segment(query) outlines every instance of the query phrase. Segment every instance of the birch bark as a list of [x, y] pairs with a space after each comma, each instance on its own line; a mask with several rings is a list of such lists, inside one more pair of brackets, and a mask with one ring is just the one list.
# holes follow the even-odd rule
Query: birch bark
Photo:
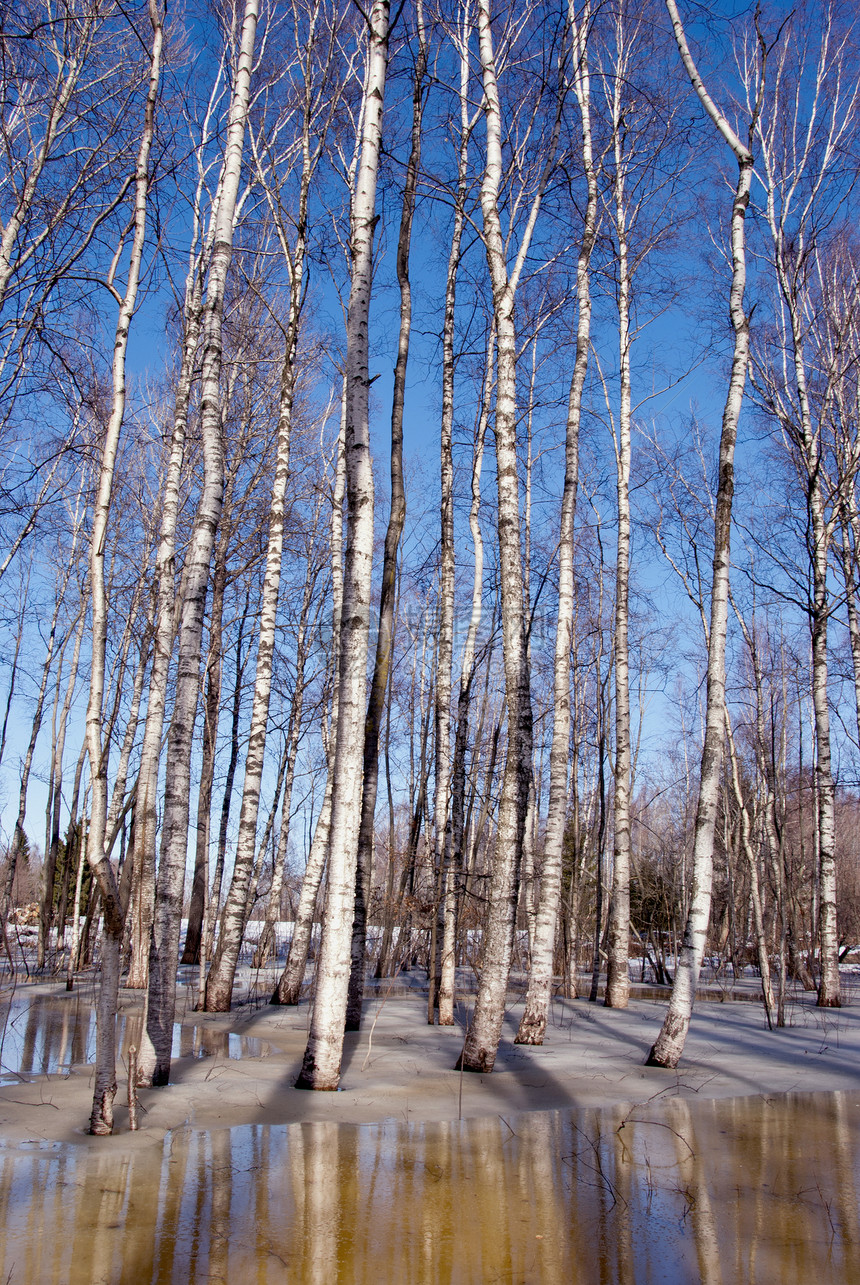
[[[63, 760], [67, 726], [77, 679], [80, 652], [86, 615], [84, 607], [76, 628], [71, 667], [58, 726], [56, 716], [56, 702], [52, 724], [52, 756], [51, 777], [46, 815], [45, 866], [43, 876], [43, 891], [41, 900], [37, 952], [37, 969], [45, 967], [51, 927], [56, 866], [60, 837], [60, 815], [62, 800]], [[61, 902], [59, 913], [62, 918], [65, 903]], [[59, 698], [60, 674], [58, 674], [57, 693]]]
[[373, 484], [368, 421], [368, 339], [373, 237], [376, 220], [376, 188], [388, 54], [389, 0], [374, 0], [368, 19], [368, 43], [361, 151], [352, 212], [352, 257], [345, 380], [348, 520], [338, 678], [339, 698], [325, 923], [318, 967], [316, 995], [308, 1042], [296, 1087], [334, 1091], [339, 1083], [347, 998], [361, 802], [362, 726], [366, 710], [366, 678], [373, 543]]
[[222, 917], [217, 945], [207, 980], [203, 1007], [207, 1012], [229, 1011], [234, 977], [245, 926], [249, 891], [254, 869], [260, 790], [264, 763], [281, 574], [295, 396], [298, 374], [296, 358], [305, 283], [309, 190], [319, 149], [314, 156], [311, 149], [311, 109], [313, 102], [310, 77], [306, 77], [301, 145], [302, 161], [296, 224], [296, 238], [292, 256], [288, 258], [290, 289], [285, 349], [280, 388], [277, 448], [272, 489], [253, 701], [234, 869]]
[[385, 536], [376, 651], [364, 732], [362, 805], [359, 834], [349, 987], [346, 1017], [346, 1030], [360, 1029], [366, 962], [366, 937], [368, 906], [372, 877], [375, 811], [378, 785], [379, 741], [392, 657], [398, 550], [406, 514], [406, 497], [403, 480], [403, 421], [412, 313], [412, 299], [409, 272], [410, 245], [420, 162], [425, 69], [427, 59], [422, 0], [415, 1], [418, 48], [413, 84], [413, 108], [410, 156], [406, 168], [396, 260], [397, 279], [400, 291], [400, 324], [392, 401], [390, 458], [390, 516]]
[[198, 695], [202, 628], [212, 552], [223, 500], [224, 456], [220, 416], [220, 381], [222, 350], [222, 319], [226, 281], [232, 255], [233, 229], [250, 92], [250, 85], [259, 8], [258, 0], [246, 0], [231, 104], [206, 295], [201, 382], [201, 427], [204, 463], [204, 482], [185, 570], [185, 593], [180, 617], [178, 666], [173, 716], [168, 737], [166, 784], [160, 861], [156, 889], [156, 908], [153, 924], [145, 1027], [139, 1059], [139, 1084], [166, 1084], [169, 1077], [189, 812], [191, 747]]
[[332, 798], [335, 766], [338, 714], [338, 694], [337, 679], [343, 600], [343, 516], [346, 482], [346, 400], [344, 395], [342, 402], [342, 417], [338, 439], [334, 486], [332, 500], [331, 537], [332, 608], [332, 705], [329, 724], [327, 777], [324, 795], [304, 873], [290, 946], [284, 969], [270, 1002], [281, 1005], [297, 1005], [304, 979], [313, 928], [315, 907], [329, 850]]
[[565, 447], [565, 468], [558, 557], [558, 598], [553, 677], [553, 727], [550, 754], [550, 776], [542, 877], [526, 1002], [515, 1042], [541, 1045], [545, 1032], [553, 971], [553, 959], [561, 891], [562, 861], [567, 814], [571, 709], [570, 665], [574, 616], [574, 524], [578, 481], [579, 431], [591, 333], [590, 262], [597, 229], [598, 193], [592, 142], [587, 41], [591, 18], [590, 2], [585, 5], [578, 20], [572, 1], [567, 9], [573, 48], [573, 87], [579, 109], [583, 170], [588, 190], [577, 264], [577, 294], [578, 312], [575, 362], [569, 398]]
[[[831, 609], [828, 577], [830, 544], [839, 512], [828, 514], [825, 490], [822, 426], [829, 418], [834, 389], [827, 351], [814, 358], [810, 352], [810, 321], [819, 309], [808, 288], [809, 267], [818, 261], [821, 213], [831, 197], [826, 180], [837, 170], [847, 131], [856, 119], [860, 96], [854, 76], [846, 77], [839, 40], [834, 39], [833, 14], [826, 13], [815, 65], [795, 64], [795, 41], [789, 37], [783, 42], [769, 120], [762, 119], [758, 131], [764, 170], [767, 217], [780, 310], [776, 320], [781, 347], [775, 381], [768, 378], [767, 407], [777, 418], [803, 490], [807, 519], [806, 545], [812, 584], [807, 610], [811, 634], [818, 862], [817, 925], [820, 947], [819, 1007], [841, 1006], [836, 913], [835, 804], [828, 692], [828, 625]], [[786, 116], [792, 119], [791, 129], [785, 127]]]
[[[465, 724], [462, 735], [459, 846], [457, 841], [455, 811], [456, 738], [460, 733], [458, 720], [453, 761], [450, 743], [455, 578], [453, 437], [455, 357], [454, 352], [457, 279], [460, 264], [468, 184], [468, 146], [477, 117], [469, 114], [468, 14], [461, 10], [461, 23], [456, 39], [460, 69], [459, 101], [460, 109], [460, 144], [451, 246], [448, 263], [443, 326], [443, 374], [440, 448], [441, 505], [440, 634], [436, 697], [436, 744], [435, 859], [437, 868], [443, 871], [444, 920], [440, 960], [438, 1002], [439, 1025], [453, 1025], [459, 871], [462, 865], [462, 769], [465, 752]], [[474, 653], [475, 637], [480, 617], [481, 567], [478, 576], [477, 619], [473, 588], [473, 607], [464, 657]], [[477, 487], [473, 474], [470, 526], [477, 522], [477, 507], [480, 503], [480, 467], [478, 463]], [[483, 456], [483, 433], [476, 449], [476, 459]], [[463, 717], [468, 718], [468, 686]], [[433, 995], [427, 1017], [432, 1015]]]
[[[686, 925], [669, 1007], [659, 1034], [649, 1054], [647, 1064], [675, 1069], [683, 1052], [702, 961], [710, 913], [714, 840], [725, 739], [725, 652], [728, 610], [731, 519], [734, 479], [734, 450], [749, 361], [749, 324], [743, 307], [746, 276], [744, 222], [749, 196], [754, 158], [749, 147], [743, 144], [708, 94], [688, 47], [675, 0], [666, 0], [681, 58], [692, 85], [707, 115], [730, 147], [738, 163], [738, 178], [733, 200], [731, 223], [732, 279], [730, 295], [730, 316], [735, 338], [733, 360], [722, 423], [714, 528], [714, 545], [707, 674], [706, 719], [694, 837], [692, 888]], [[759, 106], [757, 102], [749, 127], [752, 140]]]
[[[235, 775], [239, 761], [242, 694], [244, 689], [244, 676], [252, 645], [243, 650], [243, 646], [250, 609], [250, 590], [247, 590], [241, 615], [238, 624], [232, 694], [229, 751], [222, 797], [215, 862], [205, 908], [199, 962], [202, 969], [211, 958], [217, 922], [221, 905], [221, 890], [226, 857], [227, 841]], [[201, 994], [205, 983], [205, 972], [201, 979]], [[207, 853], [206, 885], [209, 878]]]
[[222, 644], [224, 603], [227, 579], [226, 552], [227, 539], [226, 524], [222, 522], [222, 527], [215, 553], [210, 614], [209, 645], [206, 666], [206, 690], [201, 763], [196, 822], [195, 859], [187, 928], [181, 964], [201, 964], [201, 948], [208, 893], [211, 814], [217, 741], [221, 704], [223, 664]]
[[828, 675], [827, 635], [829, 612], [828, 569], [829, 525], [825, 519], [818, 468], [814, 465], [810, 482], [809, 510], [811, 515], [814, 547], [813, 561], [814, 603], [812, 618], [812, 653], [813, 661], [812, 684], [816, 749], [815, 769], [818, 792], [819, 904], [820, 974], [817, 1001], [818, 1007], [842, 1007], [838, 961], [839, 949], [836, 914], [835, 791], [832, 769]]
[[828, 556], [832, 527], [826, 516], [821, 477], [820, 441], [814, 428], [808, 392], [800, 313], [778, 245], [777, 271], [790, 319], [795, 376], [800, 414], [799, 439], [805, 473], [806, 502], [810, 529], [810, 556], [813, 590], [809, 613], [812, 651], [812, 695], [815, 742], [816, 820], [818, 859], [818, 927], [821, 966], [817, 1002], [819, 1007], [841, 1007], [836, 916], [835, 791], [833, 782], [828, 687], [828, 624], [830, 612], [828, 580]]
[[[514, 309], [517, 269], [509, 276], [499, 214], [499, 197], [503, 173], [501, 112], [491, 25], [490, 0], [478, 0], [478, 30], [486, 128], [486, 163], [481, 193], [484, 246], [492, 288], [497, 341], [497, 370], [495, 424], [503, 643], [508, 726], [508, 749], [503, 781], [483, 947], [483, 966], [473, 1017], [457, 1067], [467, 1071], [492, 1072], [501, 1032], [511, 960], [519, 884], [519, 872], [531, 774], [532, 720], [525, 630], [516, 441], [517, 408]], [[517, 268], [525, 258], [522, 247]]]
[[732, 787], [740, 820], [741, 844], [748, 866], [750, 875], [750, 897], [752, 908], [764, 1008], [769, 1029], [773, 1029], [776, 1010], [776, 1003], [771, 980], [769, 958], [763, 913], [758, 860], [752, 844], [750, 814], [741, 784], [738, 757], [728, 710], [726, 710], [726, 729]]
[[489, 0], [482, 0], [478, 7], [478, 32], [486, 127], [486, 162], [481, 191], [484, 247], [492, 290], [497, 343], [497, 366], [495, 423], [503, 653], [508, 724], [508, 742], [490, 884], [488, 914], [484, 932], [482, 970], [473, 1018], [458, 1066], [474, 1072], [492, 1071], [501, 1033], [517, 911], [521, 863], [532, 775], [532, 715], [520, 525], [516, 438], [517, 411], [514, 307], [517, 287], [528, 254], [547, 183], [554, 169], [564, 101], [563, 75], [564, 51], [559, 53], [554, 122], [512, 269], [508, 270], [500, 218], [499, 199], [503, 177], [502, 120]]
[[[126, 360], [129, 332], [136, 304], [146, 231], [147, 203], [150, 183], [149, 164], [160, 76], [163, 38], [163, 16], [156, 0], [150, 0], [149, 15], [152, 31], [149, 77], [142, 135], [135, 169], [134, 228], [125, 294], [119, 301], [112, 367], [112, 405], [103, 445], [97, 492], [94, 503], [89, 561], [92, 632], [90, 691], [86, 719], [86, 736], [90, 768], [91, 808], [87, 856], [101, 892], [104, 921], [101, 954], [101, 979], [97, 1004], [97, 1040], [93, 1103], [89, 1131], [94, 1134], [110, 1134], [113, 1127], [113, 1102], [116, 1092], [116, 1014], [125, 908], [106, 846], [108, 741], [103, 728], [108, 607], [105, 583], [105, 547], [116, 460], [126, 403]], [[110, 272], [116, 268], [116, 255]]]
[[614, 827], [613, 874], [607, 926], [607, 973], [605, 1005], [612, 1008], [627, 1008], [629, 993], [629, 966], [631, 829], [630, 809], [631, 783], [631, 749], [628, 630], [629, 607], [630, 539], [631, 384], [630, 279], [625, 182], [626, 161], [622, 143], [623, 117], [621, 75], [615, 77], [611, 108], [615, 170], [613, 194], [618, 257], [619, 390], [618, 431], [614, 435], [618, 524], [617, 533], [614, 650], [615, 693], [615, 744], [613, 813]]
[[[483, 607], [484, 548], [480, 519], [482, 473], [484, 449], [495, 376], [495, 326], [491, 325], [487, 341], [482, 397], [476, 427], [473, 452], [469, 522], [473, 545], [473, 577], [471, 612], [461, 660], [451, 786], [452, 840], [452, 880], [455, 897], [455, 926], [464, 894], [464, 875], [467, 833], [466, 810], [466, 756], [468, 745], [470, 711], [476, 667], [476, 648]], [[453, 963], [445, 956], [443, 943], [443, 966], [453, 970]], [[446, 902], [446, 926], [449, 912]], [[489, 662], [486, 675], [489, 680]], [[443, 972], [443, 989], [446, 981]]]
[[318, 616], [312, 619], [313, 598], [320, 568], [314, 552], [308, 551], [308, 564], [296, 639], [296, 676], [290, 704], [287, 738], [283, 802], [281, 812], [281, 824], [269, 897], [263, 928], [254, 957], [254, 967], [259, 968], [264, 965], [275, 943], [275, 926], [280, 916], [281, 896], [288, 853], [293, 785], [299, 744], [302, 732], [309, 635], [316, 632]]
[[[860, 617], [857, 606], [857, 590], [855, 570], [856, 564], [856, 555], [849, 536], [849, 529], [856, 530], [858, 517], [853, 499], [853, 479], [850, 484], [850, 497], [842, 501], [842, 515], [840, 519], [840, 538], [839, 558], [845, 590], [845, 594], [855, 696], [855, 710], [858, 739], [860, 745]], [[851, 517], [846, 517], [846, 510]]]
[[[194, 234], [185, 286], [183, 346], [174, 399], [172, 434], [163, 485], [159, 535], [154, 575], [156, 598], [153, 655], [137, 789], [136, 824], [133, 856], [143, 894], [135, 909], [132, 960], [147, 958], [136, 970], [144, 987], [148, 978], [148, 959], [153, 912], [158, 818], [158, 780], [170, 666], [175, 638], [178, 609], [176, 586], [176, 541], [180, 502], [180, 486], [187, 434], [192, 385], [203, 320], [203, 288], [215, 231], [215, 217], [210, 217], [208, 229], [201, 229], [204, 174], [201, 170], [195, 191], [192, 222]], [[212, 94], [204, 120], [200, 147], [210, 134], [214, 105]], [[216, 610], [220, 589], [216, 565], [216, 581], [213, 591], [213, 620], [221, 621]], [[197, 252], [197, 235], [203, 241]], [[204, 782], [207, 769], [204, 750]]]

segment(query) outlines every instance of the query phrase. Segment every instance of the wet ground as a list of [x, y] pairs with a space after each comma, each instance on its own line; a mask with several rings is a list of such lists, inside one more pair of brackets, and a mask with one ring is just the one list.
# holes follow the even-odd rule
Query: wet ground
[[[20, 1082], [41, 1075], [65, 1075], [76, 1065], [90, 1063], [95, 1059], [96, 1024], [91, 991], [86, 989], [68, 996], [31, 996], [24, 990], [2, 1006], [2, 1025], [0, 1029], [0, 1084]], [[175, 1022], [172, 1057], [219, 1057], [232, 1059], [266, 1056], [271, 1050], [266, 1042], [256, 1038], [201, 1025], [197, 1026]], [[122, 1062], [127, 1062], [129, 1046], [140, 1048], [143, 1029], [142, 1002], [135, 997], [118, 1018], [118, 1048]]]
[[[292, 1089], [306, 1035], [307, 1007], [288, 1010], [250, 1003], [233, 1015], [196, 1015], [193, 987], [181, 988], [174, 1043], [178, 1074], [168, 1089], [150, 1091], [140, 1133], [125, 1130], [123, 1066], [119, 1065], [118, 1135], [104, 1140], [84, 1136], [95, 1035], [92, 989], [24, 988], [6, 996], [0, 1023], [0, 1282], [23, 1285], [230, 1282], [368, 1282], [539, 1285], [684, 1285], [688, 1282], [837, 1285], [860, 1282], [860, 1014], [855, 1007], [822, 1013], [797, 1001], [790, 1028], [773, 1034], [752, 1004], [705, 1004], [694, 1019], [682, 1075], [655, 1071], [641, 1065], [663, 1009], [640, 995], [626, 1014], [568, 1000], [555, 1004], [546, 1046], [514, 1047], [515, 1002], [493, 1076], [459, 1076], [452, 1071], [463, 1028], [428, 1027], [417, 980], [371, 998], [362, 1033], [348, 1037], [341, 1094], [305, 1094]], [[124, 991], [120, 1021], [121, 1061], [142, 1033], [142, 996]], [[819, 1083], [839, 1092], [783, 1091]]]
[[509, 1282], [548, 1285], [665, 1282], [847, 1283], [860, 1281], [857, 1154], [860, 1141], [860, 1094], [835, 1093], [552, 1112], [438, 1124], [244, 1126], [218, 1130], [177, 1130], [153, 1147], [101, 1149], [35, 1143], [0, 1153], [0, 1217], [5, 1228], [0, 1255], [0, 1277], [13, 1283], [272, 1282]]

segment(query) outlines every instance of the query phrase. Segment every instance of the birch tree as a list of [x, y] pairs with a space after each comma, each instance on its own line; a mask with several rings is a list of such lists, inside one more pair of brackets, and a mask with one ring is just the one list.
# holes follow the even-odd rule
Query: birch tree
[[335, 474], [332, 492], [330, 539], [332, 594], [332, 634], [330, 683], [332, 690], [327, 733], [324, 725], [323, 740], [326, 757], [326, 779], [321, 807], [316, 822], [304, 872], [287, 960], [270, 1002], [279, 1005], [297, 1005], [304, 980], [318, 896], [329, 851], [336, 751], [338, 699], [337, 677], [343, 602], [343, 518], [346, 484], [346, 399], [343, 395], [340, 427], [336, 447]]
[[683, 943], [675, 975], [670, 1003], [659, 1034], [648, 1055], [647, 1064], [675, 1069], [683, 1052], [699, 976], [710, 915], [714, 837], [722, 772], [725, 731], [725, 654], [728, 612], [731, 518], [734, 483], [734, 451], [749, 362], [749, 323], [743, 306], [746, 277], [745, 224], [754, 160], [751, 148], [760, 106], [760, 94], [752, 106], [748, 144], [743, 143], [709, 94], [689, 50], [675, 0], [666, 1], [681, 59], [702, 107], [737, 160], [738, 176], [732, 203], [731, 228], [732, 281], [730, 295], [730, 316], [734, 337], [732, 369], [723, 413], [715, 510], [704, 739], [694, 837], [692, 887]]
[[[128, 72], [129, 37], [117, 39], [113, 5], [62, 5], [51, 21], [29, 23], [25, 12], [9, 13], [4, 20], [3, 58], [0, 78], [4, 108], [0, 122], [3, 148], [0, 188], [5, 218], [0, 226], [0, 312], [7, 311], [0, 324], [0, 387], [7, 399], [16, 380], [32, 357], [32, 332], [56, 301], [57, 287], [91, 242], [98, 229], [124, 203], [133, 179], [125, 175], [118, 191], [108, 170], [117, 163], [118, 120], [133, 99], [135, 86], [110, 83], [108, 64]], [[91, 127], [108, 112], [109, 130], [97, 140], [82, 127], [88, 118]], [[61, 232], [66, 244], [56, 244]]]
[[114, 284], [123, 245], [120, 241], [109, 269], [107, 286], [118, 302], [112, 369], [112, 405], [105, 434], [92, 522], [89, 563], [92, 631], [90, 689], [86, 720], [86, 734], [90, 770], [91, 806], [87, 858], [99, 883], [104, 919], [101, 954], [101, 973], [97, 1011], [96, 1069], [90, 1133], [110, 1134], [113, 1127], [113, 1101], [116, 1091], [116, 1016], [122, 944], [126, 910], [106, 846], [108, 743], [104, 737], [105, 659], [108, 625], [104, 559], [115, 466], [126, 403], [126, 360], [129, 332], [137, 298], [146, 232], [147, 204], [150, 182], [149, 163], [161, 69], [164, 19], [156, 0], [150, 0], [149, 15], [152, 33], [148, 91], [142, 132], [135, 173], [133, 233], [125, 292], [121, 297]]
[[[106, 248], [125, 230], [138, 146], [137, 103], [146, 90], [147, 74], [136, 23], [110, 3], [70, 3], [36, 14], [31, 5], [15, 5], [4, 10], [0, 67], [0, 337], [0, 434], [6, 447], [0, 477], [3, 548], [0, 577], [24, 542], [38, 534], [78, 462], [68, 454], [72, 445], [82, 448], [87, 390], [92, 384], [92, 355], [80, 332], [82, 314], [102, 312]], [[44, 407], [33, 432], [32, 405], [36, 397]]]
[[[308, 230], [308, 203], [311, 182], [325, 144], [325, 123], [332, 110], [331, 100], [323, 113], [320, 102], [320, 83], [314, 76], [315, 44], [326, 35], [315, 30], [322, 19], [321, 6], [312, 7], [304, 33], [307, 43], [304, 53], [298, 50], [301, 84], [300, 146], [301, 163], [293, 245], [288, 242], [285, 221], [270, 194], [270, 203], [288, 267], [289, 297], [278, 412], [277, 448], [272, 486], [253, 700], [236, 852], [232, 879], [221, 920], [221, 930], [206, 985], [204, 1004], [206, 1011], [229, 1011], [234, 977], [246, 921], [248, 897], [255, 862], [258, 809], [266, 743], [284, 539], [295, 399], [299, 373], [297, 358], [302, 308], [306, 291], [305, 272]], [[296, 37], [304, 29], [296, 22]]]
[[202, 627], [212, 552], [223, 499], [224, 460], [219, 407], [224, 296], [232, 252], [234, 222], [239, 186], [259, 9], [258, 0], [246, 0], [231, 101], [203, 319], [203, 358], [201, 376], [201, 429], [204, 464], [204, 482], [184, 572], [185, 591], [179, 624], [178, 667], [173, 713], [168, 740], [164, 815], [151, 946], [145, 1029], [137, 1073], [141, 1084], [166, 1084], [169, 1078], [189, 810], [191, 745], [197, 704]]
[[[28, 740], [21, 764], [18, 786], [18, 807], [3, 886], [0, 910], [0, 923], [5, 931], [12, 904], [12, 892], [17, 866], [24, 848], [28, 791], [36, 748], [43, 721], [51, 674], [58, 650], [61, 654], [67, 638], [67, 628], [63, 620], [64, 607], [68, 606], [66, 598], [71, 581], [72, 567], [78, 555], [78, 548], [83, 541], [84, 505], [79, 495], [72, 523], [72, 538], [67, 550], [69, 560], [58, 576], [45, 645], [45, 657], [42, 666]], [[10, 687], [9, 704], [11, 704], [12, 688]], [[4, 740], [6, 728], [4, 723]]]
[[[452, 762], [450, 738], [455, 593], [453, 423], [455, 410], [455, 323], [458, 274], [460, 265], [469, 183], [468, 148], [479, 114], [469, 109], [470, 57], [469, 40], [473, 21], [470, 4], [460, 6], [456, 32], [451, 34], [458, 56], [459, 147], [451, 245], [446, 276], [443, 340], [443, 385], [440, 423], [440, 643], [436, 686], [435, 863], [442, 876], [444, 909], [437, 996], [433, 981], [430, 987], [428, 1021], [438, 1006], [439, 1025], [453, 1025], [458, 883], [462, 863], [462, 812], [451, 796], [459, 788], [452, 781], [458, 770], [456, 736], [458, 735], [465, 755], [465, 725], [455, 736], [454, 762]], [[477, 544], [473, 610], [464, 652], [464, 669], [470, 671], [481, 607], [482, 565], [478, 567]], [[474, 541], [480, 495], [480, 462], [483, 457], [484, 431], [475, 447], [470, 524]], [[435, 969], [435, 950], [430, 964]], [[471, 682], [470, 672], [464, 702]]]
[[572, 85], [579, 111], [582, 160], [587, 195], [577, 263], [576, 283], [578, 309], [574, 371], [569, 396], [565, 446], [565, 464], [558, 553], [558, 592], [553, 681], [553, 715], [548, 809], [544, 842], [544, 857], [536, 929], [532, 944], [528, 991], [515, 1042], [541, 1044], [545, 1033], [550, 993], [561, 887], [563, 847], [567, 817], [571, 707], [570, 661], [573, 640], [574, 608], [574, 526], [579, 465], [579, 432], [591, 334], [591, 259], [598, 223], [598, 185], [592, 138], [588, 41], [592, 17], [590, 3], [586, 3], [578, 14], [572, 1], [567, 10], [572, 39]]
[[503, 177], [502, 114], [489, 0], [479, 0], [477, 19], [486, 129], [486, 159], [481, 191], [483, 242], [492, 289], [497, 348], [496, 373], [495, 434], [503, 647], [508, 728], [508, 747], [501, 797], [483, 948], [483, 966], [473, 1017], [458, 1064], [464, 1071], [491, 1072], [501, 1036], [519, 890], [520, 865], [532, 768], [532, 717], [526, 637], [516, 441], [517, 421], [515, 303], [517, 286], [526, 260], [545, 189], [555, 164], [563, 95], [559, 83], [550, 138], [513, 265], [509, 270], [501, 225], [499, 200]]
[[[634, 544], [631, 508], [632, 435], [635, 415], [642, 410], [642, 400], [634, 404], [635, 355], [644, 331], [654, 319], [654, 308], [646, 310], [645, 301], [656, 287], [665, 306], [673, 287], [661, 283], [649, 265], [657, 250], [682, 224], [679, 195], [688, 157], [677, 131], [678, 106], [661, 88], [661, 49], [652, 36], [647, 8], [620, 5], [608, 29], [600, 64], [608, 127], [603, 163], [607, 174], [604, 199], [613, 251], [612, 274], [618, 322], [617, 377], [608, 378], [605, 359], [596, 354], [615, 458], [617, 523], [613, 649], [615, 731], [612, 812], [613, 853], [611, 890], [606, 929], [607, 974], [605, 1000], [607, 1007], [626, 1008], [629, 996], [630, 888], [632, 869], [632, 798], [634, 783], [634, 741], [631, 713], [631, 656], [630, 623], [631, 563]], [[673, 165], [664, 165], [666, 155], [672, 154]]]
[[82, 603], [79, 619], [75, 627], [72, 659], [62, 707], [57, 718], [62, 670], [62, 659], [58, 672], [51, 731], [51, 759], [46, 816], [46, 839], [37, 951], [37, 968], [44, 968], [48, 949], [52, 918], [55, 876], [60, 837], [60, 819], [62, 799], [63, 760], [67, 728], [78, 675], [81, 646], [86, 618], [85, 603]]
[[[175, 391], [169, 451], [162, 489], [159, 535], [154, 576], [156, 596], [152, 671], [148, 689], [147, 708], [138, 778], [134, 860], [144, 894], [138, 905], [138, 951], [147, 951], [146, 976], [152, 922], [158, 827], [158, 779], [164, 721], [168, 698], [168, 681], [182, 594], [177, 602], [176, 579], [177, 529], [181, 507], [180, 492], [194, 377], [203, 320], [204, 288], [216, 228], [215, 209], [207, 222], [204, 207], [208, 170], [205, 161], [207, 144], [217, 124], [216, 114], [222, 88], [220, 67], [204, 112], [196, 154], [196, 178], [192, 197], [191, 242], [182, 302], [183, 332]], [[213, 620], [220, 620], [218, 609], [224, 589], [217, 576], [213, 588]]]
[[398, 549], [406, 515], [406, 498], [403, 479], [403, 422], [412, 315], [412, 299], [409, 272], [410, 247], [421, 156], [422, 122], [427, 51], [422, 0], [416, 0], [415, 15], [418, 44], [413, 82], [413, 106], [410, 151], [406, 169], [395, 267], [400, 291], [400, 321], [392, 400], [390, 464], [391, 497], [389, 519], [384, 545], [376, 651], [365, 725], [362, 799], [357, 862], [355, 907], [351, 951], [351, 967], [345, 1029], [360, 1029], [365, 970], [367, 906], [372, 877], [374, 826], [378, 783], [379, 739], [392, 659]]
[[368, 335], [372, 269], [373, 234], [376, 222], [376, 187], [382, 128], [382, 116], [388, 60], [389, 0], [374, 0], [367, 19], [367, 67], [363, 94], [362, 143], [352, 208], [352, 257], [345, 374], [347, 511], [347, 540], [344, 570], [344, 590], [337, 678], [339, 693], [325, 923], [318, 964], [316, 994], [307, 1047], [296, 1087], [334, 1091], [339, 1083], [348, 987], [362, 781], [362, 727], [366, 709], [366, 679], [373, 542], [373, 483], [369, 441], [368, 402]]
[[[311, 640], [316, 636], [325, 597], [319, 593], [319, 583], [324, 564], [314, 539], [308, 543], [307, 568], [299, 618], [296, 628], [295, 674], [291, 699], [283, 766], [284, 776], [280, 831], [278, 837], [265, 921], [254, 957], [254, 967], [263, 967], [275, 944], [275, 926], [280, 917], [281, 898], [287, 864], [294, 779], [300, 739], [302, 735], [306, 688], [308, 679], [307, 669]], [[314, 538], [316, 533], [319, 510], [318, 504], [314, 516]]]
[[795, 468], [806, 512], [808, 557], [812, 584], [807, 607], [812, 647], [812, 694], [815, 728], [819, 894], [819, 934], [821, 955], [818, 1006], [841, 1006], [836, 915], [835, 808], [828, 685], [828, 623], [831, 612], [828, 572], [830, 544], [839, 509], [828, 511], [823, 427], [829, 418], [836, 371], [824, 345], [817, 348], [812, 330], [817, 259], [822, 249], [820, 227], [827, 227], [845, 194], [838, 161], [856, 118], [859, 96], [855, 78], [846, 67], [847, 37], [838, 30], [833, 12], [826, 13], [817, 51], [809, 49], [805, 34], [800, 42], [800, 58], [795, 62], [794, 32], [784, 34], [775, 64], [773, 91], [758, 124], [757, 137], [762, 159], [770, 256], [778, 293], [776, 325], [780, 345], [775, 364], [756, 364], [757, 389], [778, 426]]

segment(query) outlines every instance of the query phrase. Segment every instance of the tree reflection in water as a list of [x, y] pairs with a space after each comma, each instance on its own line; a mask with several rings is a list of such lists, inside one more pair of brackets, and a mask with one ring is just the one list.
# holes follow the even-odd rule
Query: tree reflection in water
[[39, 1145], [7, 1152], [0, 1163], [0, 1214], [4, 1226], [0, 1278], [14, 1282], [284, 1281], [313, 1285], [387, 1280], [440, 1282], [539, 1281], [544, 1285], [672, 1281], [855, 1282], [860, 1279], [857, 1168], [860, 1095], [838, 1093], [713, 1101], [680, 1101], [636, 1107], [544, 1113], [427, 1125], [390, 1123], [357, 1127], [323, 1123], [176, 1131], [161, 1144], [115, 1139], [107, 1147]]

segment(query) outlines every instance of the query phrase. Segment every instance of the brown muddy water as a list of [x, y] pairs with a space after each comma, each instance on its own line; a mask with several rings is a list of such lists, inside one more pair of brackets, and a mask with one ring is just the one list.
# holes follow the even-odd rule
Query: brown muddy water
[[244, 1126], [210, 1131], [183, 1129], [146, 1148], [36, 1143], [0, 1151], [0, 1279], [14, 1283], [295, 1282], [329, 1285], [333, 1282], [504, 1282], [543, 1285], [685, 1282], [835, 1283], [860, 1281], [858, 1225], [858, 1144], [860, 1140], [860, 1093], [823, 1093], [710, 1101], [675, 1100], [662, 1106], [551, 1112], [438, 1124]]

